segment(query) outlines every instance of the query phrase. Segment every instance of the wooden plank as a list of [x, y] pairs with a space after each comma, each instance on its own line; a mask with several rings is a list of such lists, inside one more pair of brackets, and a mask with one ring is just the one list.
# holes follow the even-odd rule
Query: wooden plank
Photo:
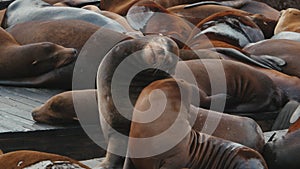
[[[0, 145], [3, 152], [9, 152], [19, 150], [33, 150], [54, 153], [67, 156], [79, 160], [84, 160], [92, 158], [102, 157], [105, 155], [105, 151], [92, 141], [86, 134], [81, 127], [77, 126], [70, 127], [68, 128], [51, 130], [49, 131], [36, 131], [24, 132], [4, 133], [0, 134]], [[96, 125], [94, 132], [100, 137], [99, 140], [104, 140], [102, 134], [98, 131]]]
[[105, 159], [103, 158], [97, 158], [93, 159], [81, 161], [80, 162], [91, 168], [95, 168], [99, 167], [99, 164]]

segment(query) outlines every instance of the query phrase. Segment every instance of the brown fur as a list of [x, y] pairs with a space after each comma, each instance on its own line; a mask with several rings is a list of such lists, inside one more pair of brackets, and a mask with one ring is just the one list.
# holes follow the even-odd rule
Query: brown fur
[[21, 151], [16, 151], [0, 155], [0, 168], [7, 169], [21, 169], [25, 167], [28, 167], [41, 161], [44, 161], [49, 160], [53, 162], [58, 161], [67, 161], [78, 165], [83, 168], [87, 169], [91, 169], [89, 167], [73, 159], [64, 156], [53, 154], [35, 151], [23, 150], [19, 150]]

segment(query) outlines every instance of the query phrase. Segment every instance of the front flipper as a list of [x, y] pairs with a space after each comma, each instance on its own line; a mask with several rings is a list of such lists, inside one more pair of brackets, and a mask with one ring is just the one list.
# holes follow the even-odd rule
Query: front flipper
[[252, 58], [258, 62], [263, 64], [267, 66], [272, 69], [279, 71], [283, 71], [282, 70], [281, 66], [282, 67], [286, 65], [286, 61], [285, 61], [282, 59], [274, 56], [266, 55], [262, 55], [258, 56], [254, 55], [251, 55], [251, 59]]
[[235, 49], [229, 48], [214, 48], [217, 52], [221, 53], [229, 57], [231, 57], [239, 61], [247, 63], [251, 63], [258, 66], [269, 69], [273, 69], [279, 71], [283, 70], [280, 68], [286, 64], [286, 63], [283, 59], [276, 57], [268, 55], [260, 55], [262, 56], [251, 55], [245, 52], [242, 53], [242, 52]]

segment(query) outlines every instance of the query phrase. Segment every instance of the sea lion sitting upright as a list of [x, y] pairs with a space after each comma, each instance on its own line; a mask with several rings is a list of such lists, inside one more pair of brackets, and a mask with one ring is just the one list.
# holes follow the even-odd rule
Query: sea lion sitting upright
[[127, 167], [131, 165], [138, 169], [160, 169], [164, 168], [169, 169], [187, 168], [192, 169], [255, 169], [267, 169], [267, 166], [262, 156], [256, 151], [245, 146], [195, 131], [190, 124], [193, 119], [190, 119], [189, 110], [191, 102], [192, 90], [189, 84], [182, 80], [175, 80], [170, 78], [156, 81], [152, 83], [143, 89], [136, 103], [131, 123], [128, 153], [130, 158], [125, 163]]
[[[102, 165], [103, 168], [122, 168], [124, 159], [122, 156], [126, 155], [127, 139], [119, 138], [119, 134], [128, 136], [129, 132], [131, 116], [135, 102], [142, 89], [152, 82], [159, 79], [163, 79], [170, 76], [169, 73], [174, 73], [175, 67], [177, 63], [179, 50], [176, 44], [172, 39], [162, 36], [156, 35], [154, 36], [146, 36], [141, 38], [123, 41], [118, 44], [108, 52], [100, 64], [97, 77], [98, 103], [102, 127], [108, 138], [108, 144], [106, 157]], [[112, 127], [107, 129], [108, 126]]]
[[73, 48], [65, 48], [62, 46], [49, 42], [34, 43], [26, 45], [21, 45], [8, 33], [2, 28], [0, 28], [0, 41], [1, 45], [0, 50], [0, 73], [0, 79], [10, 79], [19, 78], [32, 77], [44, 74], [64, 66], [67, 65], [76, 59], [77, 50]]

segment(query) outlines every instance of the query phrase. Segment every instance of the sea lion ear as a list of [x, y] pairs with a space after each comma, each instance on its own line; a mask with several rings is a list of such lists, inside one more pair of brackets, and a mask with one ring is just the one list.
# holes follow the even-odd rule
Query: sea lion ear
[[2, 150], [0, 148], [0, 155], [3, 155], [4, 154]]
[[57, 97], [53, 98], [53, 100], [51, 104], [50, 105], [51, 110], [55, 112], [58, 112], [62, 110], [64, 106], [63, 99], [63, 97], [59, 96], [55, 96]]

